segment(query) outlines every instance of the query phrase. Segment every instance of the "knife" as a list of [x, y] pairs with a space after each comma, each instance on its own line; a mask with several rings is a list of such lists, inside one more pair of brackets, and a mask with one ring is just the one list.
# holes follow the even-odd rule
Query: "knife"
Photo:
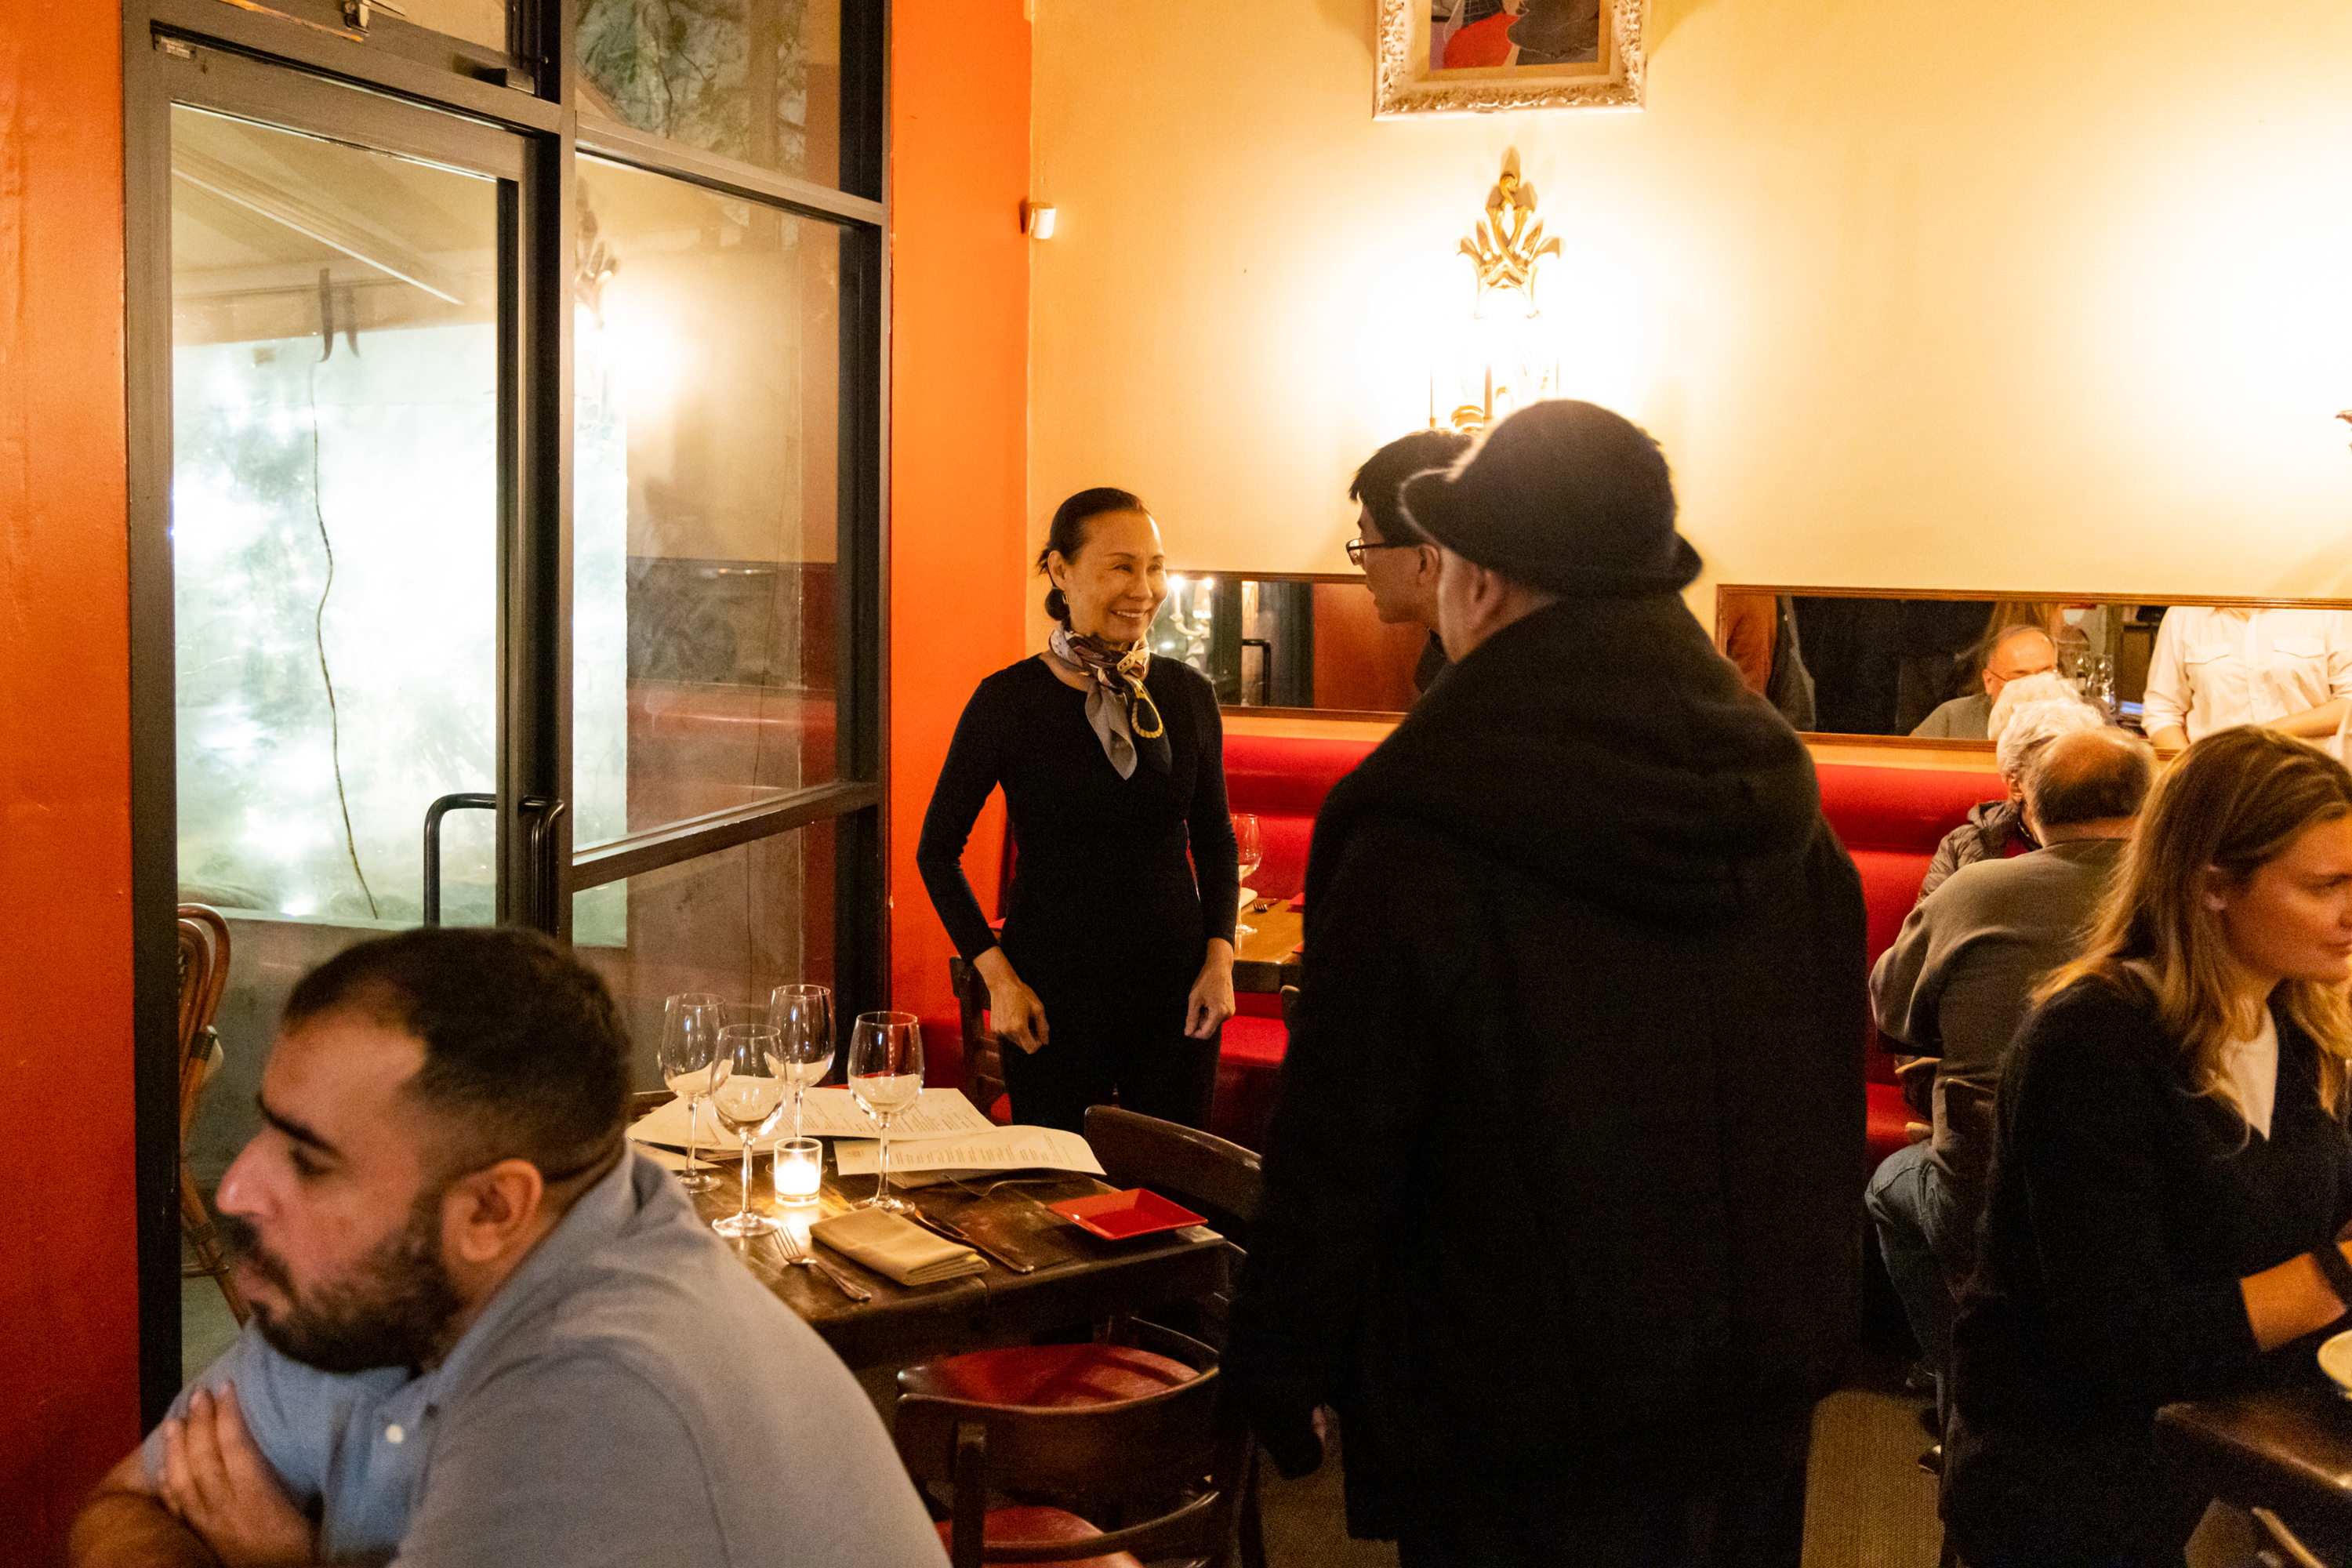
[[923, 1226], [948, 1239], [971, 1247], [992, 1259], [1014, 1273], [1025, 1275], [1034, 1272], [1035, 1265], [1017, 1259], [973, 1237], [959, 1226], [919, 1209], [910, 1210], [909, 1216]]

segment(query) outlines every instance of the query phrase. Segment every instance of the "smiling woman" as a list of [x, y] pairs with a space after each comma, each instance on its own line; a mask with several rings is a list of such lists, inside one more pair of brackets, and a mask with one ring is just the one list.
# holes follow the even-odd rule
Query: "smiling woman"
[[[1078, 1131], [1087, 1107], [1117, 1099], [1129, 1110], [1204, 1126], [1213, 1088], [1221, 1026], [1234, 1009], [1230, 969], [1239, 876], [1223, 784], [1222, 723], [1209, 680], [1175, 659], [1154, 657], [1144, 637], [1169, 591], [1160, 530], [1140, 500], [1124, 489], [1083, 490], [1058, 508], [1038, 565], [1053, 582], [1045, 606], [1056, 622], [1046, 652], [990, 676], [965, 707], [927, 814], [917, 858], [928, 890], [960, 952], [988, 982], [992, 1028], [1020, 1049], [1004, 1053], [1007, 1081], [1017, 1120]], [[960, 865], [964, 844], [987, 796], [1003, 786], [1018, 855], [1001, 939], [982, 913]]]

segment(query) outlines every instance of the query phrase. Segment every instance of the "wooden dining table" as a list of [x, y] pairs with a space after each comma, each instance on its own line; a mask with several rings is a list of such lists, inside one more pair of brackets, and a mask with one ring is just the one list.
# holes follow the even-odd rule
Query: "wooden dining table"
[[1234, 984], [1237, 992], [1278, 993], [1284, 986], [1297, 984], [1303, 973], [1303, 913], [1293, 908], [1289, 900], [1260, 900], [1243, 910], [1242, 922], [1255, 928], [1251, 932], [1236, 932]]
[[[814, 1255], [872, 1294], [869, 1302], [854, 1301], [817, 1270], [787, 1264], [772, 1237], [728, 1242], [756, 1277], [811, 1325], [852, 1368], [908, 1364], [939, 1355], [1024, 1342], [1034, 1334], [1084, 1325], [1117, 1312], [1214, 1295], [1226, 1288], [1232, 1248], [1218, 1232], [1201, 1225], [1120, 1241], [1104, 1241], [1045, 1205], [1115, 1189], [1091, 1175], [1027, 1171], [895, 1190], [917, 1206], [960, 1227], [975, 1239], [1034, 1268], [1024, 1275], [989, 1258], [986, 1272], [927, 1285], [904, 1287], [817, 1242]], [[873, 1195], [871, 1176], [842, 1177], [827, 1164], [817, 1205], [794, 1209], [774, 1202], [769, 1160], [760, 1155], [753, 1162], [754, 1208], [784, 1221], [806, 1247], [810, 1226]], [[718, 1182], [692, 1197], [706, 1220], [737, 1211], [740, 1160], [717, 1168]]]
[[2166, 1406], [2158, 1415], [2156, 1435], [2158, 1454], [2199, 1490], [2246, 1510], [2262, 1506], [2276, 1513], [2324, 1562], [2339, 1563], [2352, 1556], [2352, 1405], [2330, 1384], [2311, 1384], [2188, 1401]]

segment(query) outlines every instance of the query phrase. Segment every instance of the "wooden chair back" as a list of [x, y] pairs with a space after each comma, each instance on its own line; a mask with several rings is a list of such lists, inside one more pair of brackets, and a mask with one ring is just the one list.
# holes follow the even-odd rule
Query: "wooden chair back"
[[180, 1134], [184, 1143], [191, 1128], [196, 1099], [205, 1080], [216, 1038], [212, 1027], [225, 993], [230, 967], [231, 940], [226, 918], [209, 906], [193, 903], [177, 906], [180, 985], [177, 1032]]
[[950, 979], [959, 1002], [964, 1093], [975, 1107], [993, 1121], [997, 1101], [1007, 1093], [1000, 1038], [986, 1026], [985, 1016], [989, 998], [985, 979], [960, 957], [950, 959]]
[[1259, 1155], [1249, 1149], [1198, 1129], [1112, 1106], [1095, 1106], [1086, 1112], [1084, 1133], [1113, 1185], [1148, 1188], [1201, 1212], [1214, 1227], [1243, 1249], [1261, 1204], [1263, 1185]]
[[[950, 1559], [953, 1568], [975, 1568], [991, 1562], [1050, 1563], [1097, 1558], [1120, 1552], [1154, 1556], [1191, 1554], [1223, 1562], [1230, 1551], [1247, 1440], [1238, 1411], [1227, 1407], [1215, 1352], [1188, 1337], [1131, 1319], [1118, 1325], [1123, 1341], [1193, 1365], [1201, 1375], [1157, 1394], [1104, 1404], [1050, 1407], [990, 1405], [925, 1394], [905, 1394], [898, 1406], [894, 1433], [902, 1459], [918, 1485], [952, 1483]], [[990, 1492], [1051, 1498], [1096, 1524], [1115, 1523], [1101, 1535], [1050, 1542], [982, 1543]]]
[[179, 1091], [179, 1191], [184, 1232], [195, 1260], [184, 1273], [213, 1277], [238, 1323], [244, 1323], [248, 1311], [215, 1233], [210, 1214], [186, 1159], [185, 1148], [198, 1100], [211, 1068], [217, 1037], [213, 1026], [228, 981], [232, 949], [227, 921], [215, 909], [194, 903], [177, 906], [180, 991], [175, 1046]]

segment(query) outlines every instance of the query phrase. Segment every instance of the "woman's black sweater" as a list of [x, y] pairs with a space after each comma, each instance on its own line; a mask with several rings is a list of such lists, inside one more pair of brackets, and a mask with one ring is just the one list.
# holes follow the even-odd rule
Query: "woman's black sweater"
[[1955, 1425], [1946, 1442], [1945, 1514], [1962, 1553], [1973, 1563], [2160, 1559], [2174, 1552], [2205, 1503], [2166, 1483], [2152, 1455], [2152, 1418], [2161, 1404], [2223, 1391], [2316, 1379], [2313, 1335], [2264, 1353], [2256, 1347], [2239, 1281], [2332, 1240], [2352, 1209], [2352, 1151], [2343, 1118], [2322, 1108], [2317, 1090], [2317, 1046], [2279, 1009], [2276, 1102], [2268, 1136], [2251, 1131], [2226, 1100], [2190, 1093], [2178, 1050], [2142, 990], [2093, 978], [2072, 985], [2027, 1017], [1999, 1088], [1997, 1140], [1978, 1259], [1955, 1331]]

